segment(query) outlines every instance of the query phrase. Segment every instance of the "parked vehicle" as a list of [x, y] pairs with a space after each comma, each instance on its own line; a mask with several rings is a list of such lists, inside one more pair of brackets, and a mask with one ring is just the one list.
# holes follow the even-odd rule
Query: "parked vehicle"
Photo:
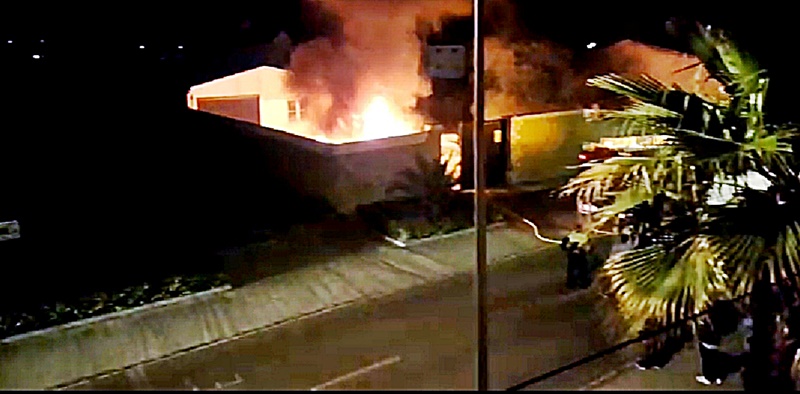
[[609, 148], [597, 146], [587, 149], [582, 150], [578, 156], [579, 163], [584, 164], [600, 160], [605, 160], [619, 155], [619, 152], [617, 150]]

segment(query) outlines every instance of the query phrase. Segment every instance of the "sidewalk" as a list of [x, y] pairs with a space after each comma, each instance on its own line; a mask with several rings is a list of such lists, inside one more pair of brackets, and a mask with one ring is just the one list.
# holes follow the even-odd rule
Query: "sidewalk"
[[[399, 292], [420, 285], [432, 283], [460, 273], [470, 273], [474, 268], [475, 231], [467, 230], [449, 236], [426, 240], [401, 249], [386, 242], [365, 247], [358, 251], [318, 254], [307, 257], [317, 262], [240, 287], [202, 297], [190, 297], [182, 303], [152, 309], [118, 318], [67, 326], [4, 342], [0, 349], [0, 389], [42, 389], [161, 358], [189, 349], [229, 339], [301, 317], [314, 315], [359, 301]], [[536, 239], [529, 232], [498, 224], [488, 231], [488, 262], [490, 266], [516, 256], [534, 254], [547, 245]], [[270, 263], [255, 256], [256, 269]]]
[[[706, 386], [697, 382], [695, 378], [700, 373], [700, 359], [696, 340], [687, 345], [682, 351], [677, 354], [665, 368], [657, 370], [638, 370], [633, 362], [628, 364], [623, 368], [611, 373], [593, 383], [585, 389], [590, 390], [706, 390], [712, 391], [743, 390], [743, 385], [739, 374], [731, 374], [721, 386], [714, 385]], [[744, 333], [740, 330], [725, 340], [730, 342], [742, 339]]]
[[[70, 326], [3, 343], [0, 349], [0, 388], [19, 389], [42, 389], [165, 357], [190, 349], [234, 338], [304, 316], [312, 316], [359, 301], [399, 292], [420, 285], [434, 283], [455, 275], [473, 273], [476, 236], [474, 230], [465, 230], [450, 235], [412, 242], [402, 249], [384, 240], [361, 240], [353, 234], [343, 241], [330, 245], [326, 237], [301, 232], [297, 238], [306, 242], [286, 245], [275, 253], [263, 253], [258, 247], [227, 257], [227, 267], [238, 272], [243, 286], [203, 297], [189, 297], [185, 302], [113, 319]], [[506, 223], [490, 226], [487, 232], [487, 264], [492, 266], [519, 256], [534, 256], [544, 249], [557, 250], [555, 245], [536, 240], [529, 227]], [[560, 275], [564, 269], [554, 260], [537, 268]], [[310, 251], [301, 256], [292, 255], [291, 250], [301, 248]], [[320, 235], [331, 234], [331, 229], [320, 229]], [[555, 226], [550, 231], [565, 230]]]

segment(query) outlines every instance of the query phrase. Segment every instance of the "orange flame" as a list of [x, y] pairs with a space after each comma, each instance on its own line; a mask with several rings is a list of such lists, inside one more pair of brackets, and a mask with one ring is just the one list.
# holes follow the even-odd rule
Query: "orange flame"
[[397, 109], [392, 107], [389, 101], [383, 96], [376, 96], [371, 100], [366, 109], [361, 116], [362, 120], [360, 140], [370, 140], [398, 136], [413, 134], [421, 131], [420, 129], [413, 126], [408, 122], [403, 119], [402, 115], [398, 113]]
[[328, 143], [343, 143], [407, 135], [422, 132], [423, 117], [414, 113], [418, 98], [429, 96], [432, 92], [431, 83], [421, 71], [422, 44], [417, 33], [418, 21], [436, 21], [441, 15], [452, 14], [468, 15], [471, 10], [471, 0], [317, 0], [317, 5], [334, 16], [328, 22], [338, 27], [327, 35], [299, 45], [291, 54], [289, 88], [294, 95], [305, 98], [308, 103], [307, 124], [301, 127], [306, 131], [303, 135]]
[[402, 109], [383, 96], [378, 95], [371, 98], [363, 110], [358, 113], [349, 115], [350, 119], [337, 118], [337, 127], [331, 132], [325, 133], [319, 130], [316, 124], [308, 121], [296, 123], [294, 128], [289, 132], [326, 143], [337, 144], [372, 140], [409, 135], [422, 132], [421, 119], [417, 116], [403, 113]]

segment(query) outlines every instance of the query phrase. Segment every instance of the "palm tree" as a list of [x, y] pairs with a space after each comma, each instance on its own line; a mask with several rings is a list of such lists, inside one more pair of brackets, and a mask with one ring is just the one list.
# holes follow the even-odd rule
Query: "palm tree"
[[[800, 169], [792, 151], [798, 132], [788, 125], [767, 125], [762, 110], [769, 80], [755, 60], [736, 46], [724, 33], [699, 27], [691, 37], [693, 51], [712, 77], [723, 85], [728, 98], [718, 101], [684, 90], [678, 86], [667, 87], [647, 75], [629, 78], [611, 74], [590, 79], [587, 84], [628, 97], [630, 104], [622, 110], [608, 112], [606, 117], [625, 119], [621, 135], [662, 136], [665, 142], [645, 157], [615, 157], [596, 164], [569, 181], [562, 189], [562, 194], [573, 194], [587, 202], [611, 197], [614, 202], [592, 215], [591, 222], [584, 230], [590, 233], [619, 214], [662, 193], [693, 206], [691, 218], [673, 241], [611, 255], [601, 270], [627, 333], [638, 332], [649, 317], [666, 322], [680, 320], [705, 309], [717, 300], [731, 299], [750, 293], [750, 306], [754, 321], [751, 354], [744, 376], [746, 388], [777, 386], [790, 381], [787, 371], [775, 365], [776, 356], [784, 356], [786, 338], [782, 334], [789, 306], [786, 295], [798, 290], [797, 276], [800, 271]], [[715, 205], [708, 197], [721, 187], [733, 188], [737, 192], [721, 205]], [[769, 186], [761, 187], [747, 180], [746, 176], [763, 178]]]
[[415, 166], [404, 170], [399, 173], [399, 179], [391, 183], [385, 193], [390, 194], [399, 192], [408, 197], [419, 198], [424, 215], [431, 223], [439, 223], [448, 212], [456, 195], [453, 188], [457, 181], [452, 174], [452, 169], [448, 169], [448, 162], [437, 158], [431, 159], [418, 154], [415, 158]]

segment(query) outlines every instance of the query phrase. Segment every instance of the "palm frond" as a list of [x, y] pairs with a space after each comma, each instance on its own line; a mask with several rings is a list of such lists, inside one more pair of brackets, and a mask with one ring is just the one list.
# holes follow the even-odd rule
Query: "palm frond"
[[587, 84], [588, 86], [600, 88], [617, 94], [636, 99], [645, 102], [657, 102], [669, 88], [663, 85], [662, 83], [648, 75], [642, 75], [637, 78], [628, 78], [613, 73], [611, 74], [603, 75], [588, 79]]
[[800, 223], [794, 222], [787, 226], [783, 234], [780, 235], [775, 249], [776, 251], [775, 261], [779, 264], [782, 271], [788, 273], [784, 276], [791, 278], [797, 289], [797, 279], [800, 275]]
[[638, 100], [634, 100], [632, 104], [623, 111], [619, 111], [619, 117], [634, 118], [659, 119], [669, 119], [671, 118], [676, 119], [682, 116], [678, 113], [658, 105]]
[[[691, 43], [694, 51], [712, 77], [725, 85], [729, 100], [717, 103], [675, 88], [669, 88], [647, 76], [631, 79], [612, 74], [590, 79], [587, 84], [625, 96], [632, 101], [624, 110], [608, 112], [608, 117], [624, 120], [620, 133], [660, 134], [669, 136], [668, 144], [653, 149], [651, 157], [617, 157], [595, 164], [569, 181], [561, 190], [562, 195], [573, 194], [587, 203], [605, 199], [605, 204], [592, 217], [592, 225], [602, 223], [658, 193], [675, 187], [672, 197], [693, 200], [698, 213], [678, 221], [678, 244], [660, 245], [616, 254], [606, 261], [600, 274], [608, 280], [619, 315], [635, 333], [649, 316], [664, 320], [676, 319], [704, 308], [712, 301], [745, 294], [766, 271], [773, 280], [790, 277], [795, 288], [800, 285], [800, 242], [800, 172], [793, 148], [800, 140], [797, 128], [765, 126], [763, 109], [769, 80], [752, 57], [719, 32], [701, 28]], [[708, 200], [710, 191], [723, 186], [733, 186], [738, 192], [720, 207]], [[754, 172], [767, 179], [758, 182], [746, 177]]]
[[647, 319], [651, 317], [661, 319], [685, 316], [705, 307], [714, 298], [727, 295], [726, 283], [728, 279], [723, 263], [718, 259], [719, 249], [708, 237], [694, 236], [685, 240], [671, 250], [662, 245], [624, 252], [610, 257], [604, 265], [604, 273], [610, 277], [610, 289], [615, 296], [619, 311], [633, 332], [640, 330]]
[[592, 78], [587, 81], [588, 85], [604, 89], [624, 96], [630, 99], [631, 103], [622, 111], [610, 111], [605, 115], [605, 119], [624, 119], [623, 127], [619, 131], [620, 135], [646, 134], [661, 133], [665, 130], [676, 127], [697, 127], [698, 131], [722, 135], [722, 113], [725, 108], [724, 104], [709, 101], [700, 96], [683, 91], [679, 86], [668, 88], [653, 78], [643, 74], [638, 78], [628, 78], [613, 74]]
[[623, 136], [638, 135], [660, 135], [670, 130], [670, 122], [675, 123], [682, 115], [663, 107], [636, 99], [632, 99], [632, 103], [623, 110], [613, 111], [608, 111], [605, 115], [605, 119], [620, 119], [623, 121], [620, 127], [617, 131], [617, 135]]
[[580, 201], [591, 202], [598, 201], [605, 198], [609, 192], [616, 190], [623, 190], [635, 185], [642, 185], [647, 188], [651, 187], [647, 181], [653, 177], [648, 178], [646, 174], [652, 174], [659, 160], [655, 158], [629, 157], [616, 157], [593, 165], [586, 170], [568, 181], [560, 190], [561, 197], [575, 195]]
[[715, 137], [692, 130], [676, 128], [671, 130], [673, 137], [673, 146], [679, 151], [683, 152], [689, 157], [697, 161], [713, 159], [743, 151], [744, 147], [743, 145], [729, 139]]
[[602, 217], [611, 218], [615, 217], [619, 214], [637, 206], [646, 201], [651, 201], [656, 193], [655, 189], [648, 186], [647, 182], [642, 182], [642, 184], [627, 188], [621, 191], [609, 192], [608, 195], [613, 198], [613, 203], [604, 207], [600, 208], [596, 214]]
[[736, 96], [747, 97], [758, 89], [759, 80], [764, 72], [753, 57], [739, 48], [719, 30], [713, 29], [702, 29], [693, 36], [691, 41], [693, 52], [704, 64], [712, 77], [730, 88], [730, 93]]
[[800, 135], [796, 129], [778, 129], [773, 133], [766, 131], [757, 134], [751, 139], [743, 144], [743, 149], [748, 152], [751, 152], [763, 160], [766, 165], [770, 166], [772, 159], [782, 160], [786, 165], [793, 158], [793, 151], [792, 142], [797, 139]]

